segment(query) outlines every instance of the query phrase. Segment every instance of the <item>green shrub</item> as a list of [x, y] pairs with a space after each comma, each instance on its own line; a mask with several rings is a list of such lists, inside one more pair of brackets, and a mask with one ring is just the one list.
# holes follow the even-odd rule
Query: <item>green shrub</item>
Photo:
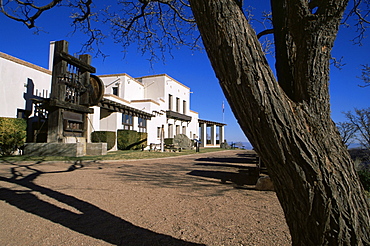
[[134, 150], [141, 149], [143, 144], [145, 147], [147, 144], [147, 133], [143, 133], [131, 130], [118, 130], [117, 133], [117, 146], [119, 150]]
[[103, 142], [107, 143], [107, 150], [109, 150], [113, 148], [116, 142], [116, 133], [111, 131], [95, 131], [91, 133], [91, 142], [96, 143]]
[[164, 140], [164, 144], [168, 146], [169, 145], [173, 145], [174, 143], [174, 138], [165, 138]]
[[357, 172], [359, 173], [358, 174], [361, 182], [363, 186], [366, 191], [370, 192], [370, 171], [365, 170], [361, 170]]
[[26, 120], [22, 119], [14, 118], [8, 118], [0, 117], [0, 154], [3, 155], [9, 155], [18, 148], [19, 148], [24, 145], [26, 137], [26, 131], [27, 125]]
[[137, 149], [141, 149], [143, 145], [145, 148], [147, 145], [147, 133], [141, 132], [139, 132], [138, 135], [139, 135], [139, 139], [137, 147]]

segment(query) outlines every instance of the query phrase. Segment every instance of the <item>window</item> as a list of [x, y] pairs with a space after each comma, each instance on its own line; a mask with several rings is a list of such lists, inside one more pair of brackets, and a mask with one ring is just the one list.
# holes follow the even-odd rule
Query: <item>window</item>
[[132, 116], [133, 115], [123, 114], [122, 115], [122, 121], [123, 129], [126, 130], [132, 130], [133, 121]]
[[180, 134], [180, 126], [178, 125], [176, 125], [176, 135]]
[[186, 136], [186, 126], [182, 126], [182, 134], [185, 134]]
[[170, 93], [168, 99], [168, 104], [169, 110], [172, 110], [172, 96]]
[[176, 112], [180, 112], [180, 100], [177, 96], [176, 99]]
[[118, 87], [112, 87], [112, 91], [113, 95], [119, 96], [118, 95]]
[[138, 124], [139, 132], [146, 132], [147, 128], [146, 129], [147, 124], [147, 120], [139, 117], [138, 120]]
[[183, 100], [183, 114], [186, 114], [186, 108], [187, 104], [186, 106], [186, 102], [187, 101]]
[[161, 127], [157, 127], [157, 137], [158, 139], [161, 138]]

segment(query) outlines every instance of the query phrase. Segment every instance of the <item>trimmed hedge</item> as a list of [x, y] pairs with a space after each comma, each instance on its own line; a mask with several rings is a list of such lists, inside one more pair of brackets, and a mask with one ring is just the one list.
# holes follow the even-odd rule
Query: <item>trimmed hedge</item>
[[116, 133], [111, 131], [95, 131], [91, 133], [91, 142], [96, 143], [103, 142], [107, 143], [107, 150], [109, 150], [113, 148], [116, 142]]
[[167, 145], [173, 145], [174, 143], [174, 138], [165, 138], [164, 140], [164, 144]]
[[10, 118], [0, 117], [0, 154], [3, 155], [9, 155], [13, 153], [13, 151], [14, 151], [24, 145], [26, 138], [26, 133], [27, 123], [25, 119], [15, 118]]
[[142, 145], [147, 146], [147, 133], [144, 133], [131, 130], [118, 130], [117, 133], [117, 146], [119, 150], [134, 150], [141, 149]]

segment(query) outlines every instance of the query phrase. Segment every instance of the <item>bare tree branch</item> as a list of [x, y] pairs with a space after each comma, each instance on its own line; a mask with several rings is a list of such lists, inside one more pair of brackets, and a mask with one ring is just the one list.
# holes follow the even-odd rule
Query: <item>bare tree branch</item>
[[340, 59], [338, 59], [335, 57], [331, 57], [331, 65], [332, 65], [338, 69], [341, 70], [343, 66], [344, 66], [347, 64], [343, 63], [343, 57], [344, 59], [343, 55]]
[[82, 16], [78, 16], [75, 18], [74, 19], [74, 23], [79, 22], [81, 22], [85, 20], [90, 16], [91, 12], [91, 8], [92, 0], [88, 0], [85, 2], [82, 0], [80, 0], [79, 3], [82, 3], [74, 7], [78, 7], [81, 11], [83, 14]]
[[363, 68], [361, 69], [362, 71], [362, 73], [360, 77], [359, 78], [366, 84], [364, 85], [358, 85], [361, 87], [366, 87], [370, 86], [370, 67], [367, 63], [366, 65], [362, 65]]
[[274, 30], [272, 29], [267, 29], [257, 34], [257, 37], [258, 39], [265, 35], [272, 34], [274, 33]]
[[132, 43], [137, 43], [140, 52], [149, 54], [151, 61], [158, 60], [158, 49], [162, 55], [162, 60], [164, 60], [164, 53], [171, 55], [171, 50], [182, 45], [186, 45], [193, 49], [198, 49], [201, 47], [196, 25], [187, 1], [181, 0], [140, 0], [140, 4], [136, 1], [119, 1], [118, 3], [121, 9], [114, 13], [109, 12], [105, 18], [108, 23], [112, 26], [114, 40], [125, 48]]
[[359, 34], [352, 40], [355, 44], [362, 45], [363, 38], [366, 38], [366, 34], [365, 36], [366, 31], [369, 27], [370, 21], [370, 0], [352, 0], [352, 6], [349, 8], [342, 21], [342, 24], [346, 26], [346, 27], [350, 27], [350, 19], [354, 17], [355, 24], [353, 25], [356, 29], [356, 32]]
[[[0, 11], [9, 18], [14, 20], [20, 22], [24, 23], [28, 28], [32, 28], [35, 27], [35, 22], [38, 17], [44, 12], [54, 7], [59, 3], [63, 0], [54, 0], [47, 4], [42, 6], [38, 6], [34, 4], [34, 1], [29, 1], [25, 2], [17, 0], [18, 5], [16, 9], [15, 10], [12, 6], [12, 1], [8, 1], [0, 0]], [[17, 13], [18, 8], [20, 10], [19, 11], [23, 13], [24, 17], [24, 18], [19, 17]], [[29, 14], [32, 12], [34, 14]]]

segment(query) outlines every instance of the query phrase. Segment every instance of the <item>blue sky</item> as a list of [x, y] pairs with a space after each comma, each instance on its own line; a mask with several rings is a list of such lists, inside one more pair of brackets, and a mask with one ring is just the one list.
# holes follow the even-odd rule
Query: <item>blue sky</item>
[[[228, 125], [225, 130], [227, 142], [247, 142], [245, 135], [241, 130], [229, 107], [211, 67], [205, 52], [192, 51], [185, 47], [172, 51], [174, 58], [167, 57], [165, 63], [161, 62], [150, 64], [146, 55], [142, 56], [133, 45], [125, 56], [121, 51], [121, 47], [108, 39], [102, 47], [103, 51], [110, 56], [104, 59], [101, 57], [93, 58], [92, 65], [97, 68], [97, 74], [127, 73], [134, 77], [165, 73], [191, 88], [191, 109], [198, 112], [201, 119], [223, 122], [222, 102], [225, 102], [224, 122]], [[70, 21], [67, 12], [55, 9], [41, 17], [37, 25], [44, 29], [36, 35], [33, 30], [30, 30], [21, 24], [0, 15], [0, 51], [35, 64], [47, 68], [48, 62], [49, 42], [57, 40], [67, 40], [69, 44], [69, 52], [73, 54], [81, 49], [81, 45], [86, 39], [82, 34], [78, 33], [71, 35]], [[369, 107], [369, 98], [370, 88], [360, 88], [361, 81], [357, 77], [361, 75], [361, 64], [370, 64], [370, 41], [366, 39], [361, 46], [352, 45], [350, 40], [355, 37], [354, 29], [341, 27], [333, 52], [333, 56], [339, 58], [343, 57], [343, 61], [346, 65], [340, 70], [332, 66], [330, 86], [332, 111], [332, 117], [335, 122], [345, 121], [342, 112], [352, 110], [356, 107], [361, 108]], [[258, 11], [267, 9], [266, 1], [261, 1]], [[271, 63], [273, 58], [269, 56]]]

